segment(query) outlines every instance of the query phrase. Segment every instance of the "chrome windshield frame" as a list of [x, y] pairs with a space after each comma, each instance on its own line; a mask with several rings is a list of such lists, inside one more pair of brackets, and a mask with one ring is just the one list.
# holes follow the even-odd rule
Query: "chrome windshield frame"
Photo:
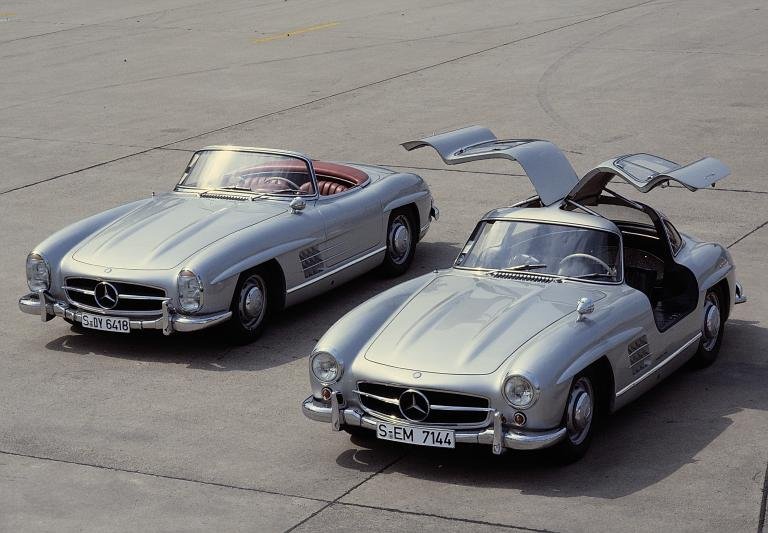
[[[521, 222], [533, 224], [557, 226], [591, 230], [610, 234], [616, 236], [619, 240], [618, 260], [619, 262], [616, 272], [619, 278], [615, 281], [597, 280], [581, 278], [541, 272], [535, 270], [529, 271], [523, 270], [518, 272], [521, 274], [533, 274], [539, 276], [552, 278], [556, 280], [602, 285], [620, 285], [624, 284], [623, 239], [621, 233], [593, 226], [570, 223], [556, 222], [543, 222], [540, 220], [532, 220], [521, 218], [515, 218], [494, 217], [490, 218], [484, 218], [479, 221], [472, 233], [474, 235], [480, 225], [489, 222], [501, 221], [506, 222]], [[498, 271], [498, 268], [468, 267], [458, 265], [457, 262], [467, 245], [466, 242], [461, 251], [457, 256], [453, 263], [451, 268], [469, 272], [484, 273]]]
[[[297, 152], [265, 148], [230, 146], [208, 146], [194, 152], [181, 177], [173, 189], [174, 192], [184, 192], [178, 190], [193, 191], [215, 191], [232, 194], [241, 194], [251, 196], [255, 199], [265, 197], [269, 199], [291, 200], [298, 197], [311, 200], [316, 200], [320, 197], [317, 179], [312, 161], [307, 155]], [[221, 188], [210, 189], [183, 185], [183, 181], [187, 178], [192, 167], [192, 161], [202, 153], [214, 151], [222, 151], [259, 154], [289, 157], [303, 161], [307, 166], [314, 192], [310, 194], [287, 195], [274, 193]]]

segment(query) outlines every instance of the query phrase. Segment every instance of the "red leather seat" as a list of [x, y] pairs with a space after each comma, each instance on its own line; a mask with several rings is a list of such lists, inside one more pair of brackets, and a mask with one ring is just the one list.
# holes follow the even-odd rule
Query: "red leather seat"
[[356, 168], [346, 165], [336, 163], [317, 161], [313, 161], [313, 166], [319, 182], [325, 178], [331, 178], [331, 181], [340, 181], [347, 182], [350, 188], [361, 185], [368, 181], [369, 177], [365, 172]]
[[319, 195], [326, 196], [336, 194], [349, 190], [349, 186], [334, 181], [318, 180]]

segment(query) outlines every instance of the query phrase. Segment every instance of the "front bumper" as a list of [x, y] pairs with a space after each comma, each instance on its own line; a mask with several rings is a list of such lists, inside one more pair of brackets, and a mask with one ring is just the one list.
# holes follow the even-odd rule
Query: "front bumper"
[[[497, 411], [493, 418], [494, 422], [492, 427], [478, 430], [455, 430], [455, 439], [456, 443], [485, 444], [492, 445], [494, 454], [501, 454], [505, 449], [526, 450], [533, 450], [553, 446], [565, 437], [567, 429], [563, 428], [543, 432], [523, 431], [515, 429], [504, 429], [502, 425], [502, 415]], [[305, 416], [316, 421], [331, 423], [333, 429], [337, 431], [341, 430], [343, 425], [363, 427], [375, 431], [378, 424], [383, 421], [368, 415], [358, 409], [346, 407], [340, 407], [337, 398], [337, 393], [333, 393], [330, 405], [319, 401], [310, 395], [302, 404], [302, 411]], [[398, 425], [407, 425], [399, 422]]]
[[[222, 312], [208, 315], [193, 316], [176, 314], [166, 300], [162, 304], [162, 314], [159, 318], [143, 319], [129, 317], [130, 330], [162, 330], [165, 335], [169, 335], [173, 332], [189, 332], [204, 329], [221, 323], [229, 319], [232, 315], [231, 311]], [[42, 321], [46, 322], [58, 316], [73, 322], [81, 323], [83, 312], [63, 301], [54, 300], [42, 290], [35, 293], [29, 293], [19, 299], [19, 307], [22, 312], [40, 316]]]

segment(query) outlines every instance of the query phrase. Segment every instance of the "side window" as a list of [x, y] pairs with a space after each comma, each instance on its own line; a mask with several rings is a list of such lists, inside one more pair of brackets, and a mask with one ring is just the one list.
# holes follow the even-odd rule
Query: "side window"
[[683, 246], [684, 242], [682, 238], [676, 228], [667, 220], [663, 218], [663, 223], [671, 246], [673, 254], [676, 255]]

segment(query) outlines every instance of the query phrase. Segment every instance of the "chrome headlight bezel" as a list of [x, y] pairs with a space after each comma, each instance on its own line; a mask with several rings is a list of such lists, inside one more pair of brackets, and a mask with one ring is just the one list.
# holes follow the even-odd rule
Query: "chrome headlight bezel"
[[[340, 361], [331, 353], [327, 351], [316, 351], [310, 358], [309, 364], [312, 375], [323, 385], [329, 385], [338, 382], [343, 373], [343, 367]], [[326, 375], [320, 375], [316, 367], [316, 363], [324, 362], [332, 364], [334, 368], [334, 372], [332, 376]]]
[[[502, 387], [502, 394], [509, 405], [516, 409], [523, 410], [527, 409], [533, 406], [538, 399], [540, 392], [540, 388], [537, 381], [530, 376], [518, 373], [508, 375], [504, 380]], [[511, 394], [507, 388], [514, 383], [516, 383], [531, 392], [527, 402], [517, 401]]]
[[[51, 274], [50, 265], [43, 255], [37, 252], [32, 252], [28, 254], [26, 261], [26, 276], [29, 289], [34, 292], [41, 290], [49, 290], [51, 281]], [[42, 266], [42, 270], [39, 268]]]
[[201, 278], [195, 272], [187, 268], [183, 268], [179, 273], [177, 279], [177, 293], [180, 311], [190, 313], [194, 313], [202, 308], [204, 288]]

